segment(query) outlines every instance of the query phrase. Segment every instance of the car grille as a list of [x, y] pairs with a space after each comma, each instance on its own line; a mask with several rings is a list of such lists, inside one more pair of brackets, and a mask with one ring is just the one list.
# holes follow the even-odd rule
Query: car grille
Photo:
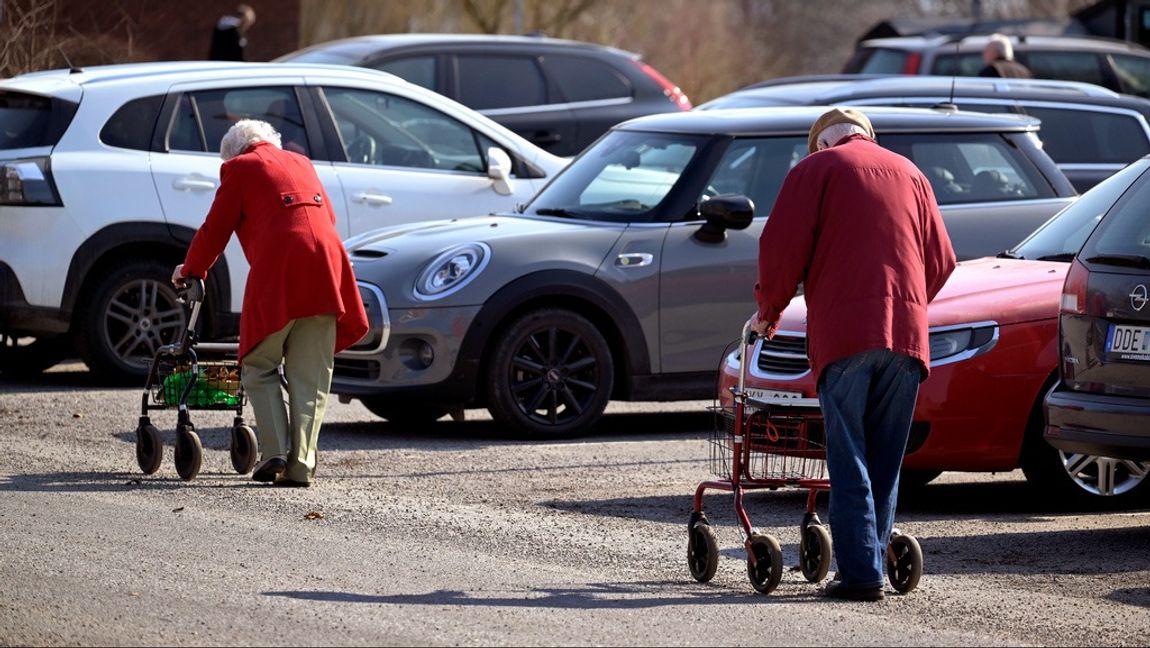
[[811, 370], [806, 352], [806, 336], [778, 334], [770, 340], [763, 340], [758, 354], [757, 363], [758, 370], [766, 373], [778, 375], [799, 375]]
[[372, 360], [366, 360], [336, 357], [334, 365], [334, 375], [343, 378], [349, 378], [358, 380], [375, 381], [380, 377], [380, 363]]

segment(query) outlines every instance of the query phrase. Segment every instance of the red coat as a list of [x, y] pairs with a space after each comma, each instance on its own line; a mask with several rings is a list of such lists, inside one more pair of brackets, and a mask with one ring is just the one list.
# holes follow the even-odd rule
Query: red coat
[[808, 354], [816, 380], [827, 365], [845, 357], [868, 350], [885, 348], [917, 358], [923, 365], [923, 378], [929, 373], [929, 348], [927, 307], [955, 267], [955, 257], [930, 184], [914, 164], [862, 135], [851, 135], [830, 148], [807, 156], [787, 175], [760, 239], [759, 270], [755, 293], [760, 321], [776, 323], [802, 281], [808, 312]]
[[184, 263], [185, 275], [204, 278], [235, 232], [250, 266], [241, 313], [239, 353], [241, 358], [267, 336], [282, 329], [291, 320], [323, 314], [337, 314], [336, 352], [356, 343], [368, 330], [367, 320], [348, 256], [335, 227], [335, 216], [328, 197], [309, 159], [260, 141], [220, 167], [221, 182], [208, 215], [192, 241]]

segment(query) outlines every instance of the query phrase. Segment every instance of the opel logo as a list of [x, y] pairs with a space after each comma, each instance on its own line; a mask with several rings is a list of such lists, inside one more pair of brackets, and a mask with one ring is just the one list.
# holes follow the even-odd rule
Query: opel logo
[[1144, 308], [1148, 301], [1148, 291], [1146, 285], [1142, 284], [1138, 284], [1129, 295], [1132, 308], [1136, 311], [1140, 311]]

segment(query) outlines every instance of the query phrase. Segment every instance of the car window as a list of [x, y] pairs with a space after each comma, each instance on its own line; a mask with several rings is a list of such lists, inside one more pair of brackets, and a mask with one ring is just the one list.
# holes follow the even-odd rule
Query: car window
[[436, 65], [434, 56], [416, 56], [381, 62], [373, 65], [376, 69], [393, 74], [407, 81], [431, 90], [436, 90]]
[[181, 96], [167, 140], [169, 150], [194, 151], [218, 153], [221, 139], [232, 124], [242, 119], [255, 119], [267, 121], [281, 134], [283, 148], [305, 155], [310, 155], [302, 118], [294, 87], [260, 87], [256, 88], [231, 88], [190, 92]]
[[1101, 222], [1090, 236], [1079, 256], [1087, 259], [1098, 256], [1138, 257], [1150, 259], [1150, 218], [1145, 217], [1150, 211], [1150, 182], [1140, 182], [1131, 187], [1109, 213], [1104, 216]]
[[608, 64], [591, 58], [559, 55], [548, 55], [543, 58], [543, 66], [549, 76], [557, 85], [565, 100], [570, 102], [587, 101], [617, 98], [628, 98], [632, 96], [631, 86], [627, 79]]
[[1027, 259], [1046, 259], [1069, 260], [1068, 256], [1077, 253], [1107, 211], [1121, 196], [1150, 166], [1150, 162], [1142, 160], [1130, 165], [1101, 182], [1042, 226], [1010, 252], [1011, 256]]
[[504, 56], [459, 56], [458, 61], [458, 95], [460, 103], [477, 110], [539, 105], [548, 103], [544, 76], [533, 58], [526, 57]]
[[939, 205], [975, 202], [1022, 200], [1049, 196], [1039, 189], [1038, 172], [1019, 151], [1000, 136], [989, 133], [955, 133], [957, 134], [879, 135], [880, 144], [911, 159], [930, 180]]
[[707, 139], [701, 136], [641, 132], [611, 131], [594, 148], [585, 152], [531, 201], [527, 211], [540, 215], [555, 215], [611, 222], [651, 222], [658, 219], [660, 205], [683, 179], [684, 173]]
[[53, 145], [57, 142], [50, 134], [52, 103], [50, 99], [46, 97], [14, 92], [0, 92], [0, 149], [12, 149]]
[[337, 125], [348, 162], [359, 164], [459, 171], [482, 173], [486, 171], [485, 156], [472, 129], [447, 115], [420, 103], [387, 93], [356, 89], [325, 87], [323, 92]]
[[1079, 81], [1105, 86], [1104, 64], [1100, 55], [1090, 52], [1038, 51], [1029, 51], [1018, 55], [1019, 60], [1028, 66], [1036, 78], [1046, 78]]
[[1112, 54], [1111, 58], [1114, 65], [1114, 70], [1119, 79], [1122, 92], [1144, 97], [1150, 97], [1150, 58], [1116, 54]]
[[807, 141], [805, 137], [775, 137], [743, 139], [734, 140], [723, 155], [699, 200], [703, 200], [720, 194], [737, 194], [746, 196], [753, 201], [755, 216], [767, 216], [772, 208], [787, 172], [807, 154]]
[[964, 76], [977, 76], [984, 65], [981, 52], [965, 53], [952, 53], [937, 53], [931, 68], [931, 74], [949, 76], [953, 75]]
[[845, 71], [865, 74], [877, 74], [904, 73], [908, 55], [906, 51], [880, 48], [871, 50], [869, 54], [862, 63], [857, 70], [850, 69]]
[[1022, 106], [1025, 112], [1040, 119], [1042, 123], [1040, 135], [1047, 153], [1059, 163], [1128, 163], [1150, 152], [1150, 140], [1141, 122], [1133, 115], [1098, 111]]
[[163, 95], [139, 98], [128, 102], [119, 108], [105, 124], [100, 133], [100, 140], [110, 146], [140, 150], [150, 150], [154, 127], [164, 99]]

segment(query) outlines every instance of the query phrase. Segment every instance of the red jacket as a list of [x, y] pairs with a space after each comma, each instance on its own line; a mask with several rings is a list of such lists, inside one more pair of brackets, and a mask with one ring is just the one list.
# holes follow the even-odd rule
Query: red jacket
[[267, 336], [282, 329], [291, 320], [323, 314], [337, 314], [336, 352], [356, 343], [368, 330], [367, 320], [348, 256], [335, 227], [335, 216], [328, 197], [309, 159], [260, 141], [220, 167], [221, 182], [208, 215], [190, 245], [184, 264], [185, 275], [204, 278], [235, 232], [250, 266], [241, 313], [239, 354], [241, 358]]
[[759, 269], [755, 293], [760, 321], [776, 323], [802, 281], [808, 312], [808, 354], [816, 380], [828, 364], [866, 350], [885, 348], [911, 356], [922, 362], [924, 380], [930, 371], [927, 307], [955, 267], [955, 256], [929, 182], [911, 161], [885, 149], [863, 135], [851, 135], [830, 148], [809, 155], [788, 173], [760, 238]]

